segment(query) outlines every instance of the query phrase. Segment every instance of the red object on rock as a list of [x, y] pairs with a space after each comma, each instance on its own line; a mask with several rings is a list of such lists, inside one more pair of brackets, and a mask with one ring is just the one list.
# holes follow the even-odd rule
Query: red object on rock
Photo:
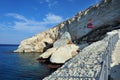
[[94, 28], [93, 24], [94, 23], [90, 22], [87, 24], [87, 28]]

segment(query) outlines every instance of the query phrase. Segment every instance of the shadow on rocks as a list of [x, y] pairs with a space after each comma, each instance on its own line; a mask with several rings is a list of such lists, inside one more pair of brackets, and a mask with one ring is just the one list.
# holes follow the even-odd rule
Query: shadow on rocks
[[110, 75], [108, 80], [120, 80], [120, 64], [119, 64], [117, 65], [116, 65], [111, 68]]

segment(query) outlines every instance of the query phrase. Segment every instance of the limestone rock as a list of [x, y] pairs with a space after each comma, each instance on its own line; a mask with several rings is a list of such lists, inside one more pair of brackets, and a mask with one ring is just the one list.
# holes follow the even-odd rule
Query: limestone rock
[[[101, 2], [95, 5], [91, 6], [85, 10], [81, 12], [78, 12], [78, 14], [67, 20], [46, 31], [34, 36], [34, 37], [24, 40], [23, 40], [18, 48], [15, 52], [43, 52], [46, 47], [49, 48], [45, 43], [47, 42], [47, 44], [52, 44], [60, 37], [60, 33], [62, 33], [62, 34], [67, 31], [70, 33], [72, 40], [78, 40], [84, 36], [88, 36], [86, 35], [90, 33], [90, 32], [94, 30], [95, 32], [97, 28], [99, 30], [98, 28], [102, 28], [104, 32], [104, 28], [108, 27], [107, 32], [109, 29], [109, 31], [111, 30], [120, 28], [119, 23], [120, 25], [120, 7], [119, 3], [120, 5], [120, 0], [102, 0]], [[88, 23], [89, 18], [90, 19], [92, 19], [93, 24], [94, 28], [90, 29], [86, 27]], [[91, 39], [93, 39], [97, 36], [93, 37], [93, 35]], [[50, 41], [46, 41], [46, 39], [50, 39]], [[55, 45], [57, 42], [53, 45], [55, 46]], [[100, 34], [102, 34], [101, 32]], [[44, 40], [45, 38], [45, 42]], [[43, 47], [40, 47], [41, 46]]]
[[69, 32], [65, 32], [61, 37], [61, 38], [56, 41], [53, 45], [53, 47], [58, 47], [66, 45], [72, 43], [71, 37]]
[[[108, 72], [109, 70], [110, 69], [106, 67], [108, 66], [109, 67], [109, 63], [104, 69], [103, 67], [103, 63], [105, 59], [106, 61], [107, 56], [105, 55], [111, 54], [111, 49], [114, 48], [115, 45], [117, 41], [114, 42], [114, 40], [118, 40], [118, 36], [116, 32], [117, 31], [113, 31], [113, 32], [108, 34], [103, 40], [96, 42], [95, 42], [92, 44], [86, 47], [77, 55], [73, 58], [67, 62], [60, 68], [49, 76], [43, 79], [44, 80], [54, 80], [55, 78], [59, 80], [59, 79], [62, 80], [109, 80], [107, 78], [108, 75], [107, 74], [103, 74], [107, 72], [107, 68], [108, 69]], [[100, 77], [100, 75], [103, 75], [102, 79]], [[111, 42], [110, 43], [110, 44], [107, 43]], [[100, 73], [103, 72], [102, 74]], [[63, 78], [61, 79], [59, 78]], [[119, 78], [117, 79], [119, 80]], [[102, 70], [104, 71], [101, 71]], [[119, 73], [118, 74], [119, 76]], [[72, 78], [74, 79], [71, 79]]]
[[[39, 56], [39, 58], [44, 58], [45, 59], [50, 57], [50, 60], [52, 63], [65, 63], [65, 62], [76, 55], [77, 55], [77, 51], [80, 48], [74, 44], [69, 44], [64, 46], [60, 46], [60, 47], [54, 47], [54, 48], [51, 48], [49, 49], [45, 52]], [[51, 56], [51, 57], [50, 57]]]
[[73, 44], [69, 44], [69, 45], [62, 46], [57, 49], [51, 56], [50, 61], [53, 63], [64, 63], [71, 58], [77, 54], [77, 49], [78, 51], [79, 47]]
[[65, 32], [61, 37], [61, 38], [57, 40], [54, 44], [53, 48], [48, 49], [48, 50], [38, 57], [40, 58], [44, 59], [43, 58], [45, 59], [50, 57], [51, 55], [50, 61], [53, 63], [63, 63], [74, 56], [77, 55], [77, 50], [80, 48], [74, 44], [69, 43], [72, 42], [71, 37], [69, 33], [70, 32]]
[[[44, 38], [39, 42], [36, 41], [35, 43], [35, 38], [30, 38], [32, 39], [27, 39], [30, 41], [24, 40], [26, 41], [21, 42], [21, 44], [16, 51], [13, 52], [43, 52], [46, 46], [47, 48], [47, 45], [49, 45], [53, 43], [53, 40], [50, 38]], [[47, 43], [47, 44], [46, 45], [46, 43]]]
[[13, 51], [16, 52], [43, 52], [47, 49], [51, 47], [52, 47], [53, 42], [57, 39], [57, 34], [58, 36], [57, 29], [58, 28], [53, 28], [55, 29], [51, 29], [36, 35], [31, 38], [23, 40], [20, 44], [17, 50]]
[[59, 47], [54, 47], [56, 48], [51, 48], [49, 49], [45, 52], [38, 57], [40, 58], [44, 58], [45, 59], [50, 57], [58, 48]]

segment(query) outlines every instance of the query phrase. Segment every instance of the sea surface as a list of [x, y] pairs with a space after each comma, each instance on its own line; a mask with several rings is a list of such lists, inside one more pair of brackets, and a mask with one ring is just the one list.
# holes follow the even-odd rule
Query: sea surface
[[38, 53], [13, 53], [13, 50], [17, 49], [18, 45], [0, 45], [0, 80], [41, 80], [45, 77], [52, 73], [54, 70], [48, 67], [47, 65], [39, 63], [36, 59], [39, 55]]

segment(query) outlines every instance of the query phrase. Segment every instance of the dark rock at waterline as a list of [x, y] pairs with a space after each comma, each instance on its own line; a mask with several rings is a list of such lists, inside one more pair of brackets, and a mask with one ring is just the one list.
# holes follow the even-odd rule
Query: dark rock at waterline
[[64, 64], [62, 63], [58, 63], [60, 64], [55, 63], [51, 63], [49, 59], [51, 58], [38, 58], [37, 60], [41, 63], [48, 66], [48, 68], [56, 69], [62, 66]]

